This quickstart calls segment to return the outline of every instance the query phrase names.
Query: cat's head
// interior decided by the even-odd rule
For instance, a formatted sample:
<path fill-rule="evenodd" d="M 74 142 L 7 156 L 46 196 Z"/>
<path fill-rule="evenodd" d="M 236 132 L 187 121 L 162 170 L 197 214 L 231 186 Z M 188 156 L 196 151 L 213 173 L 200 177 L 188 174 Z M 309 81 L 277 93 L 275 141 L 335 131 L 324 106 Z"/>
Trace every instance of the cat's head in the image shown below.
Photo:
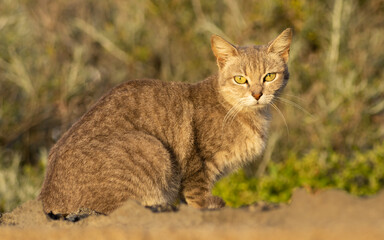
<path fill-rule="evenodd" d="M 211 37 L 212 50 L 216 57 L 219 70 L 219 90 L 223 97 L 233 106 L 238 105 L 242 107 L 264 107 L 271 103 L 275 97 L 277 97 L 287 83 L 289 76 L 287 64 L 292 36 L 292 29 L 286 29 L 275 39 L 266 45 L 256 46 L 246 46 L 242 47 L 236 46 L 216 35 Z"/>

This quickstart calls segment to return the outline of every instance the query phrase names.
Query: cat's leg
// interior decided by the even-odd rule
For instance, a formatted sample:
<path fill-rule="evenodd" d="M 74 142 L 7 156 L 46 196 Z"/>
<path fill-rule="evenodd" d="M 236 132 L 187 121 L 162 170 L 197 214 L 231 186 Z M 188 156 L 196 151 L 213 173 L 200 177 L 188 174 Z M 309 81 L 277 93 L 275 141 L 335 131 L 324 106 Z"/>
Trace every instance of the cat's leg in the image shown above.
<path fill-rule="evenodd" d="M 187 204 L 196 208 L 203 209 L 219 209 L 225 206 L 225 203 L 220 197 L 214 196 L 211 193 L 212 184 L 209 179 L 206 175 L 202 168 L 201 170 L 192 175 L 188 179 L 183 182 L 183 195 Z"/>
<path fill-rule="evenodd" d="M 175 160 L 170 152 L 166 148 L 161 141 L 154 137 L 145 133 L 136 131 L 124 136 L 124 141 L 126 145 L 124 148 L 124 153 L 126 156 L 126 166 L 130 165 L 129 169 L 126 174 L 127 176 L 127 182 L 130 196 L 128 197 L 138 201 L 144 206 L 150 209 L 154 212 L 175 211 L 176 209 L 174 205 L 179 195 L 181 177 L 180 172 Z"/>
<path fill-rule="evenodd" d="M 98 136 L 86 141 L 82 141 L 75 146 L 79 149 L 65 152 L 66 156 L 58 156 L 55 164 L 46 187 L 39 198 L 43 202 L 44 210 L 51 218 L 58 219 L 65 217 L 71 221 L 83 218 L 84 214 L 77 211 L 82 208 L 104 214 L 108 214 L 130 199 L 138 201 L 144 206 L 148 206 L 156 211 L 170 209 L 169 205 L 173 204 L 179 196 L 181 177 L 177 164 L 172 155 L 160 141 L 151 135 L 138 131 L 132 131 L 125 133 L 118 133 L 107 136 Z"/>
<path fill-rule="evenodd" d="M 170 153 L 159 140 L 152 136 L 138 131 L 133 131 L 123 135 L 109 136 L 107 141 L 95 138 L 87 144 L 95 144 L 96 141 L 98 147 L 92 149 L 92 154 L 87 154 L 81 155 L 85 160 L 80 167 L 80 171 L 83 175 L 76 178 L 82 181 L 73 182 L 68 181 L 69 186 L 66 188 L 80 189 L 77 191 L 72 191 L 67 194 L 59 188 L 53 192 L 53 196 L 59 196 L 61 200 L 69 202 L 67 209 L 71 209 L 70 211 L 62 210 L 51 211 L 46 211 L 48 216 L 53 219 L 63 219 L 69 221 L 75 222 L 95 213 L 100 214 L 108 214 L 120 206 L 126 201 L 130 199 L 137 201 L 154 212 L 171 211 L 176 211 L 174 204 L 179 195 L 180 183 L 180 173 L 177 166 L 172 158 Z M 92 159 L 91 156 L 96 156 L 97 160 Z"/>

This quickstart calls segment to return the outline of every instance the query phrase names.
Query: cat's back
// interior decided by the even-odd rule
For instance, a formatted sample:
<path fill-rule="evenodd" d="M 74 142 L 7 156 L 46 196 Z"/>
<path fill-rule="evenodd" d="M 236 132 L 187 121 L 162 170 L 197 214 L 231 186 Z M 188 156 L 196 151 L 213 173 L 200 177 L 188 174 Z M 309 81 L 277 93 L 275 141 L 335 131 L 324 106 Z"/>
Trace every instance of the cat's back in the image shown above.
<path fill-rule="evenodd" d="M 98 161 L 98 149 L 103 149 L 123 140 L 127 134 L 133 131 L 137 131 L 144 132 L 157 138 L 167 147 L 172 145 L 175 149 L 175 154 L 183 158 L 183 153 L 188 146 L 191 129 L 191 122 L 193 111 L 193 105 L 189 99 L 190 89 L 190 85 L 185 83 L 167 82 L 159 80 L 147 79 L 136 80 L 128 81 L 119 85 L 112 89 L 92 106 L 90 110 L 81 117 L 59 140 L 50 151 L 48 162 L 48 168 L 54 171 L 47 171 L 48 174 L 61 168 L 64 172 L 67 167 L 72 170 L 74 166 L 80 166 L 86 164 L 90 161 L 94 163 Z M 169 127 L 171 126 L 178 126 L 177 128 Z"/>
<path fill-rule="evenodd" d="M 181 83 L 169 82 L 153 79 L 140 79 L 125 82 L 113 88 L 93 105 L 90 110 L 81 117 L 63 136 L 55 146 L 59 146 L 64 144 L 70 140 L 73 144 L 79 138 L 91 138 L 102 135 L 105 136 L 117 133 L 123 133 L 135 129 L 143 129 L 151 132 L 151 126 L 157 128 L 161 127 L 162 122 L 167 118 L 171 121 L 177 121 L 176 116 L 181 116 L 183 109 L 187 110 L 189 104 L 187 98 L 189 91 L 189 85 Z"/>
<path fill-rule="evenodd" d="M 189 85 L 184 83 L 176 82 L 167 82 L 155 79 L 139 79 L 125 82 L 112 89 L 97 102 L 89 113 L 91 114 L 95 111 L 101 110 L 112 114 L 116 113 L 117 114 L 135 110 L 136 112 L 155 109 L 160 106 L 168 106 L 176 102 L 183 104 L 186 96 L 189 90 Z"/>

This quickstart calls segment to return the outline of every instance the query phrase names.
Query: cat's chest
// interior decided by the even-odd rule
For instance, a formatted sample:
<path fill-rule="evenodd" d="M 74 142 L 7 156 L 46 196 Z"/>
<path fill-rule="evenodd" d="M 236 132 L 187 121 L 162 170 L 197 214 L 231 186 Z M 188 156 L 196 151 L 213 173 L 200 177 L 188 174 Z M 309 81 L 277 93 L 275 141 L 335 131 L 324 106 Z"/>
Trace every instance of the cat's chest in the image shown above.
<path fill-rule="evenodd" d="M 235 136 L 233 140 L 234 140 L 228 148 L 228 157 L 227 161 L 235 161 L 233 162 L 242 161 L 246 161 L 250 158 L 252 158 L 262 153 L 265 147 L 266 135 L 266 129 L 256 129 L 245 126 L 243 126 L 241 130 L 237 132 L 237 136 Z"/>
<path fill-rule="evenodd" d="M 214 164 L 217 169 L 221 174 L 225 174 L 236 169 L 240 167 L 246 163 L 253 160 L 262 154 L 265 148 L 267 139 L 268 122 L 261 122 L 258 126 L 254 126 L 244 125 L 236 129 L 235 133 L 230 134 L 228 133 L 226 134 L 230 136 L 225 136 L 225 131 L 223 134 L 223 138 L 227 138 L 228 140 L 222 143 L 222 147 L 215 154 L 213 158 Z"/>

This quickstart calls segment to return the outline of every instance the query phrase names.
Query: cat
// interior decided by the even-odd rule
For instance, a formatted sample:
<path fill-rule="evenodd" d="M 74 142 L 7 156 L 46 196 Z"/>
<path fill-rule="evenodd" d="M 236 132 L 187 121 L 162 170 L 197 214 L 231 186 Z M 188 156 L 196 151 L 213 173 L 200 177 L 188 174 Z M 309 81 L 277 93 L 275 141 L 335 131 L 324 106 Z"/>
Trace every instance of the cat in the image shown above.
<path fill-rule="evenodd" d="M 262 154 L 267 142 L 270 117 L 270 106 L 287 84 L 289 77 L 287 64 L 292 36 L 292 31 L 288 27 L 277 38 L 265 45 L 257 46 L 236 46 L 216 35 L 211 36 L 211 47 L 217 61 L 218 74 L 194 84 L 146 79 L 129 81 L 114 88 L 104 96 L 63 135 L 50 151 L 44 182 L 38 198 L 42 201 L 44 212 L 51 216 L 68 216 L 84 209 L 103 214 L 109 214 L 130 198 L 154 210 L 165 210 L 180 200 L 198 209 L 219 209 L 226 205 L 220 197 L 210 194 L 215 182 L 225 175 L 239 168 Z"/>

